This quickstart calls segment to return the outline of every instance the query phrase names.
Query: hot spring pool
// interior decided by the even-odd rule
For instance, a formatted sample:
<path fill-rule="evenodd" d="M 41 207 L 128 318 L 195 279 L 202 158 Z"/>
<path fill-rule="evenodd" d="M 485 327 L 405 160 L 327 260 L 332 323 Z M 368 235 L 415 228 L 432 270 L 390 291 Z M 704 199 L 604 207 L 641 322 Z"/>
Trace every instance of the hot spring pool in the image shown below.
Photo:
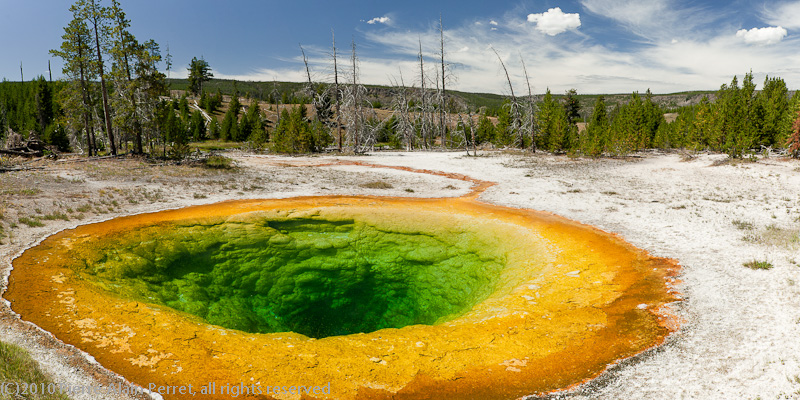
<path fill-rule="evenodd" d="M 330 398 L 512 398 L 566 387 L 597 375 L 610 363 L 660 343 L 670 330 L 663 320 L 662 305 L 674 301 L 665 279 L 677 269 L 673 262 L 648 255 L 610 234 L 548 214 L 484 204 L 470 199 L 421 199 L 353 197 L 314 197 L 276 200 L 235 201 L 121 218 L 80 227 L 53 235 L 16 258 L 5 296 L 24 320 L 30 321 L 92 355 L 104 366 L 141 385 L 257 385 L 261 387 L 331 384 Z M 270 394 L 278 398 L 296 398 L 287 393 Z M 192 398 L 176 394 L 165 398 Z"/>

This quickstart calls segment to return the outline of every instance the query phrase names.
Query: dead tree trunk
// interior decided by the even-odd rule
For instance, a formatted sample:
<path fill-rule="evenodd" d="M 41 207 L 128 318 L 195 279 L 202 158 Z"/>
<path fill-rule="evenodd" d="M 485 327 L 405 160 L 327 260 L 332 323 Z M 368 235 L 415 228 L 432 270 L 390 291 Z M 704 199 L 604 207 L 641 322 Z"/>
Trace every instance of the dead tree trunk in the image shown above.
<path fill-rule="evenodd" d="M 519 105 L 516 97 L 514 93 L 513 87 L 508 70 L 507 69 L 498 52 L 493 48 L 492 49 L 498 58 L 498 59 L 505 73 L 509 87 L 510 92 L 511 96 L 511 102 L 509 111 L 509 115 L 511 122 L 508 128 L 510 132 L 508 133 L 512 134 L 519 131 L 518 122 L 519 124 L 519 117 L 518 113 Z M 521 137 L 517 139 L 521 142 L 519 143 L 524 146 L 524 143 Z"/>
<path fill-rule="evenodd" d="M 397 131 L 401 133 L 403 141 L 407 152 L 413 150 L 414 140 L 414 129 L 411 120 L 409 106 L 408 91 L 404 84 L 402 73 L 400 70 L 400 85 L 395 80 L 394 85 L 398 89 L 398 94 L 394 99 L 394 115 L 399 115 L 397 125 Z"/>
<path fill-rule="evenodd" d="M 351 59 L 352 63 L 353 83 L 352 81 L 353 93 L 353 106 L 355 107 L 354 112 L 353 124 L 352 128 L 354 141 L 354 151 L 357 152 L 359 146 L 360 120 L 360 102 L 357 78 L 357 65 L 356 46 L 354 40 L 352 42 L 352 55 Z"/>
<path fill-rule="evenodd" d="M 528 73 L 524 61 L 521 56 L 520 56 L 528 90 L 528 97 L 526 103 L 526 117 L 523 131 L 528 131 L 531 142 L 531 152 L 535 153 L 537 149 L 536 146 L 536 140 L 535 136 L 536 130 L 536 121 L 535 116 L 536 110 Z"/>
<path fill-rule="evenodd" d="M 336 124 L 336 129 L 338 140 L 338 149 L 340 153 L 342 150 L 343 143 L 342 124 L 341 126 L 340 94 L 338 76 L 337 53 L 335 41 L 335 34 L 332 29 L 332 43 L 334 67 L 334 90 L 335 102 Z"/>
<path fill-rule="evenodd" d="M 420 98 L 420 131 L 422 139 L 423 147 L 427 149 L 428 147 L 427 134 L 426 111 L 427 111 L 425 99 L 426 98 L 425 83 L 424 63 L 422 51 L 421 38 L 419 41 L 419 54 L 418 56 L 420 64 L 420 79 L 421 83 Z"/>
<path fill-rule="evenodd" d="M 444 44 L 443 26 L 442 15 L 440 14 L 439 28 L 440 34 L 440 44 L 441 66 L 441 83 L 440 106 L 440 122 L 441 144 L 443 149 L 446 149 L 446 133 L 447 129 L 446 120 L 446 112 L 445 108 L 446 100 L 446 89 L 445 85 L 446 77 L 446 70 Z"/>
<path fill-rule="evenodd" d="M 300 47 L 307 75 L 308 85 L 309 96 L 311 97 L 312 101 L 312 105 L 315 111 L 317 108 L 317 104 L 318 104 L 316 96 L 316 92 L 313 81 L 311 76 L 310 69 L 306 55 L 301 45 Z"/>

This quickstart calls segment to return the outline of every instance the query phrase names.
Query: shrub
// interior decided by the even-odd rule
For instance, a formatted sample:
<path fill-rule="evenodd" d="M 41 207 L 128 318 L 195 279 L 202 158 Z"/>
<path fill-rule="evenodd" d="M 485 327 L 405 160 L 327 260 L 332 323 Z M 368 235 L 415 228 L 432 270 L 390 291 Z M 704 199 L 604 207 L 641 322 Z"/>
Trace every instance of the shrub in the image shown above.
<path fill-rule="evenodd" d="M 233 160 L 227 157 L 220 155 L 212 155 L 208 157 L 203 161 L 204 167 L 214 169 L 230 169 L 234 167 Z"/>
<path fill-rule="evenodd" d="M 743 264 L 744 266 L 754 270 L 768 270 L 772 268 L 773 266 L 772 264 L 766 261 L 761 261 L 753 260 L 747 262 Z"/>
<path fill-rule="evenodd" d="M 380 181 L 373 181 L 375 182 L 371 182 L 360 185 L 360 186 L 364 188 L 377 189 L 390 189 L 394 186 L 386 182 Z"/>
<path fill-rule="evenodd" d="M 30 227 L 41 227 L 45 225 L 38 219 L 33 219 L 26 217 L 21 217 L 20 219 L 19 217 L 19 222 L 26 225 Z"/>

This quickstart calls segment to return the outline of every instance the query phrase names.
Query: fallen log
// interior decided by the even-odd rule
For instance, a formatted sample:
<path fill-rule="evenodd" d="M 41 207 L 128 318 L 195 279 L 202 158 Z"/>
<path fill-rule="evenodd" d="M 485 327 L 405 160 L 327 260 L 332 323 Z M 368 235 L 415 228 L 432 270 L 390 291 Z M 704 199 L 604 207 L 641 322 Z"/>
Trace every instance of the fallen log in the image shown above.
<path fill-rule="evenodd" d="M 8 167 L 2 166 L 0 166 L 0 173 L 7 172 L 16 172 L 20 171 L 37 170 L 41 170 L 45 168 L 43 167 L 34 167 L 12 166 Z"/>
<path fill-rule="evenodd" d="M 4 154 L 20 156 L 29 157 L 39 157 L 43 156 L 44 152 L 40 150 L 16 149 L 0 149 L 0 154 Z"/>

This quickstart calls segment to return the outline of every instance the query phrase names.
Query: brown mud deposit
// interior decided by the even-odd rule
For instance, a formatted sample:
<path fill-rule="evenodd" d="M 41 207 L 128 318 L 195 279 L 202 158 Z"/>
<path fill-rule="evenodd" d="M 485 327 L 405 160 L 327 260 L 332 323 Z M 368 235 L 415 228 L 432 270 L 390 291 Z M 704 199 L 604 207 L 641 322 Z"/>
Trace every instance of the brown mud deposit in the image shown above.
<path fill-rule="evenodd" d="M 607 365 L 657 345 L 678 326 L 674 318 L 662 311 L 667 304 L 676 300 L 666 282 L 677 273 L 678 267 L 672 260 L 652 257 L 613 235 L 548 213 L 490 205 L 474 200 L 491 183 L 462 176 L 440 175 L 472 182 L 479 186 L 469 195 L 459 198 L 426 199 L 350 196 L 309 197 L 275 200 L 242 200 L 120 218 L 57 233 L 15 259 L 6 295 L 15 313 L 92 355 L 105 367 L 144 387 L 192 385 L 197 394 L 206 383 L 256 385 L 265 390 L 267 386 L 330 385 L 331 394 L 305 397 L 347 399 L 472 399 L 508 399 L 570 387 L 600 374 Z M 517 235 L 497 238 L 513 250 L 508 253 L 509 265 L 497 292 L 456 319 L 433 325 L 415 325 L 366 333 L 315 339 L 293 333 L 250 334 L 209 325 L 199 318 L 164 307 L 114 296 L 80 279 L 71 263 L 96 249 L 90 246 L 133 228 L 213 217 L 230 218 L 253 212 L 315 213 L 323 209 L 335 214 L 339 208 L 365 215 L 376 209 L 395 218 L 391 223 L 403 225 L 402 215 L 453 215 L 477 225 L 500 226 Z M 301 398 L 296 394 L 239 396 L 239 398 Z M 169 394 L 164 398 L 185 399 L 193 395 Z M 206 398 L 232 398 L 220 394 Z M 537 260 L 528 258 L 535 249 Z"/>

